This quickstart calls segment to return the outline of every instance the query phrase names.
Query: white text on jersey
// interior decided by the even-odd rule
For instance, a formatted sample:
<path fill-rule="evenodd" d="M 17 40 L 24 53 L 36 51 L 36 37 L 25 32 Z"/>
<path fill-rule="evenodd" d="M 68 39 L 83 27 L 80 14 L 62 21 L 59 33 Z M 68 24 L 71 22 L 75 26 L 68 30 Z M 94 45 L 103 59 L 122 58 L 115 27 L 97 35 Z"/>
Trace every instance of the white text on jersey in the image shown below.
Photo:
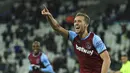
<path fill-rule="evenodd" d="M 94 51 L 92 50 L 88 50 L 82 47 L 79 47 L 76 43 L 76 49 L 84 53 L 92 55 Z"/>

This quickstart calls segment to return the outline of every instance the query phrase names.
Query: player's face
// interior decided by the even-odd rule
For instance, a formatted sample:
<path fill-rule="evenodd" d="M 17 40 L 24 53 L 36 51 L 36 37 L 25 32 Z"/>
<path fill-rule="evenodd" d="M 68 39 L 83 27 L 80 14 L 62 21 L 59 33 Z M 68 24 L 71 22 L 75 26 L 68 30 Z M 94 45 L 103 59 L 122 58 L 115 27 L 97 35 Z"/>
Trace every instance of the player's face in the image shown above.
<path fill-rule="evenodd" d="M 34 54 L 37 54 L 38 53 L 40 49 L 40 45 L 38 43 L 34 43 L 32 46 Z"/>
<path fill-rule="evenodd" d="M 86 24 L 84 20 L 84 17 L 82 16 L 76 16 L 74 20 L 74 28 L 76 33 L 79 34 L 83 33 L 84 32 L 86 28 Z"/>
<path fill-rule="evenodd" d="M 122 63 L 126 63 L 128 59 L 126 56 L 122 56 L 121 59 Z"/>

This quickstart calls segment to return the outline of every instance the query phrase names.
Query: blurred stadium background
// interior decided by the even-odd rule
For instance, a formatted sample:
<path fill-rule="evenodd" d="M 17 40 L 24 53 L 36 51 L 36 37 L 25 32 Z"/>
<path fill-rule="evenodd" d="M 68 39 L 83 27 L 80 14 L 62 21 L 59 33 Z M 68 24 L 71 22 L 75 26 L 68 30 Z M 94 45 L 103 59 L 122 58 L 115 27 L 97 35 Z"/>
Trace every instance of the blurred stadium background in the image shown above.
<path fill-rule="evenodd" d="M 75 55 L 73 51 L 73 48 L 70 42 L 65 39 L 60 35 L 52 30 L 49 24 L 45 18 L 40 13 L 41 9 L 43 8 L 43 4 L 47 6 L 50 11 L 63 27 L 69 30 L 72 29 L 73 31 L 73 20 L 74 16 L 77 12 L 82 11 L 86 12 L 90 17 L 91 18 L 91 22 L 89 28 L 89 30 L 94 32 L 100 36 L 105 43 L 110 54 L 112 63 L 110 69 L 109 68 L 109 73 L 114 73 L 114 71 L 116 71 L 120 69 L 121 65 L 120 57 L 123 52 L 127 53 L 130 60 L 130 13 L 130 0 L 0 0 L 0 73 L 28 73 L 28 69 L 29 63 L 27 57 L 30 51 L 32 46 L 31 46 L 33 41 L 36 40 L 41 42 L 41 48 L 45 54 L 47 54 L 48 57 L 53 66 L 54 70 L 58 73 L 79 73 L 78 70 L 79 70 Z"/>

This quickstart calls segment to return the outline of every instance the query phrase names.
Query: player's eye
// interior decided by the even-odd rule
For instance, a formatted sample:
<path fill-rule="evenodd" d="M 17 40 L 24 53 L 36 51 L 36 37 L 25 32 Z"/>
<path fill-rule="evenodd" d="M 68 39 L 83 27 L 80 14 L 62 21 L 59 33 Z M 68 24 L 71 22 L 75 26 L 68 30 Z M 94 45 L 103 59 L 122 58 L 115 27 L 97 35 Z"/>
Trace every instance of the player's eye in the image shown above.
<path fill-rule="evenodd" d="M 81 20 L 74 20 L 74 23 L 79 22 L 81 22 Z"/>
<path fill-rule="evenodd" d="M 74 23 L 76 23 L 76 20 L 74 20 Z"/>
<path fill-rule="evenodd" d="M 78 22 L 81 22 L 81 20 L 78 20 Z"/>

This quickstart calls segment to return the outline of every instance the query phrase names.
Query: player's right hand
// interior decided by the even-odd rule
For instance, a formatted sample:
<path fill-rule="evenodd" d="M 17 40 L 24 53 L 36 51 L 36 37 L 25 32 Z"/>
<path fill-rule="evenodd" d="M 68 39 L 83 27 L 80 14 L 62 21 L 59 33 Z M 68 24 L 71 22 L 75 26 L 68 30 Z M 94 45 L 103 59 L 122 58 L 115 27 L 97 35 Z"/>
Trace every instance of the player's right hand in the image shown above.
<path fill-rule="evenodd" d="M 41 12 L 42 15 L 47 16 L 52 16 L 48 9 L 45 7 L 44 8 Z"/>
<path fill-rule="evenodd" d="M 33 71 L 39 71 L 40 70 L 40 66 L 35 65 L 33 66 L 32 67 Z"/>

